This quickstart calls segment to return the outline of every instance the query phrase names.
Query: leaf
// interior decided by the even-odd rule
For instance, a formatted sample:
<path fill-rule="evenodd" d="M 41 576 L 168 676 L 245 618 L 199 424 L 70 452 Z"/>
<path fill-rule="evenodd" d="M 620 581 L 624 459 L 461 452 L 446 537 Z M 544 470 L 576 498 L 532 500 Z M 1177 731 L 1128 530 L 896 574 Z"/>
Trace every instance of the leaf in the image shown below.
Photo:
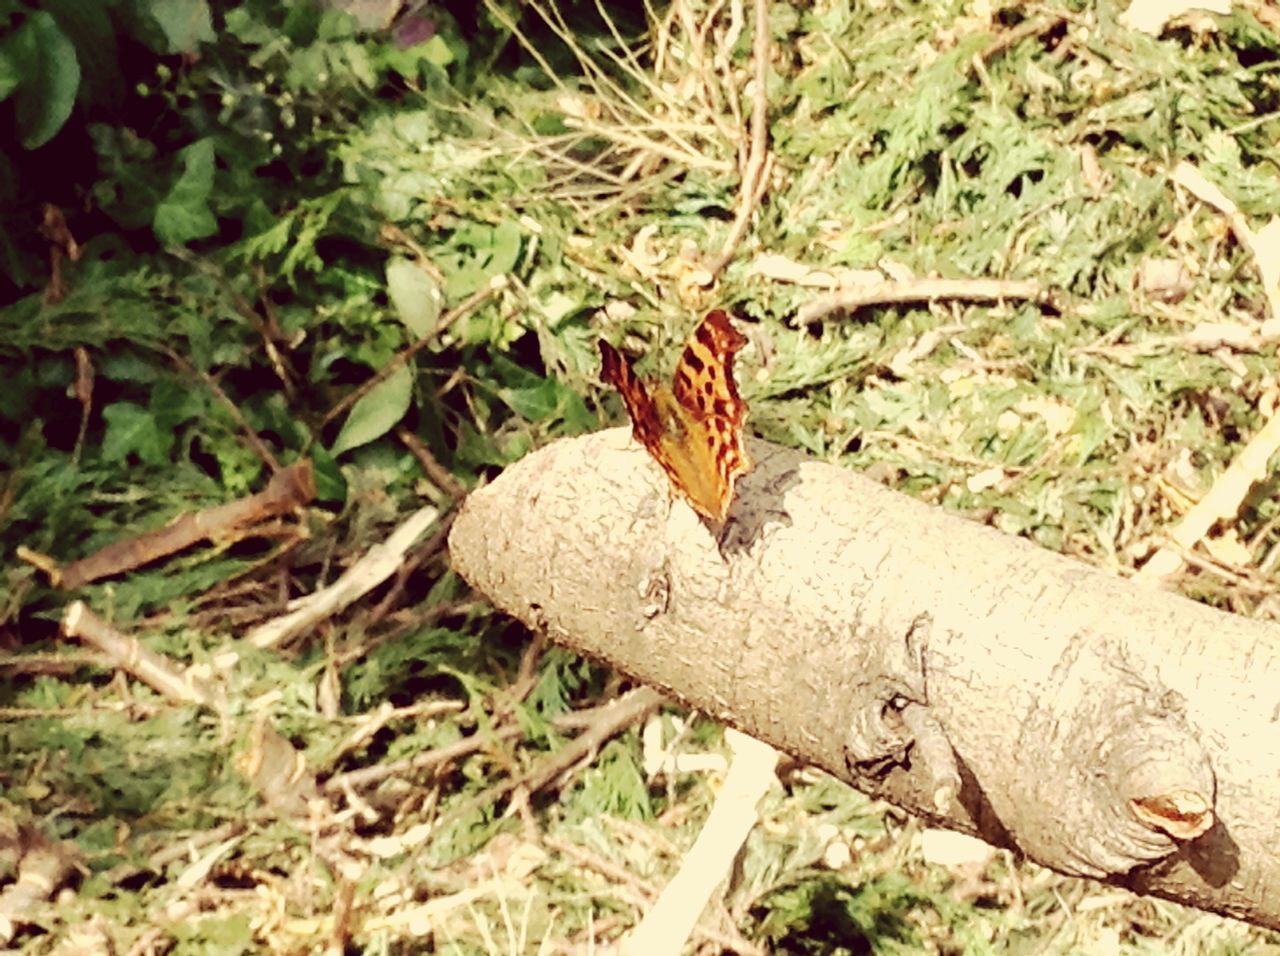
<path fill-rule="evenodd" d="M 419 338 L 433 332 L 439 318 L 442 297 L 438 284 L 433 277 L 409 260 L 401 258 L 393 258 L 386 267 L 386 279 L 389 296 L 400 320 Z"/>
<path fill-rule="evenodd" d="M 217 223 L 209 207 L 208 200 L 212 190 L 214 174 L 214 147 L 212 138 L 207 137 L 192 144 L 181 152 L 185 170 L 157 206 L 152 227 L 160 242 L 166 245 L 181 245 L 193 240 L 207 237 L 217 232 Z"/>
<path fill-rule="evenodd" d="M 160 28 L 168 45 L 170 53 L 191 52 L 200 42 L 211 42 L 215 40 L 209 7 L 206 0 L 150 0 L 148 5 L 150 16 Z"/>
<path fill-rule="evenodd" d="M 3 50 L 0 50 L 0 101 L 6 99 L 17 87 L 21 79 L 21 75 L 13 57 Z"/>
<path fill-rule="evenodd" d="M 123 102 L 124 90 L 123 64 L 117 43 L 115 30 L 109 11 L 110 4 L 86 3 L 81 0 L 42 0 L 40 7 L 51 15 L 73 45 L 81 68 L 81 80 L 77 95 L 80 105 L 91 114 L 105 112 L 101 108 L 117 108 Z"/>
<path fill-rule="evenodd" d="M 409 407 L 412 389 L 413 376 L 408 366 L 402 366 L 375 387 L 355 404 L 332 447 L 331 454 L 336 457 L 343 452 L 370 442 L 384 435 L 399 422 Z"/>
<path fill-rule="evenodd" d="M 36 149 L 48 142 L 62 127 L 70 115 L 80 83 L 80 65 L 73 45 L 49 13 L 37 10 L 6 42 L 0 52 L 16 69 L 21 81 L 16 85 L 15 110 L 18 129 L 22 144 L 27 149 Z"/>
<path fill-rule="evenodd" d="M 109 462 L 124 462 L 132 452 L 145 464 L 161 464 L 168 461 L 173 442 L 173 432 L 159 428 L 150 412 L 132 402 L 118 402 L 104 408 L 103 413 L 107 426 L 102 445 L 102 458 Z"/>

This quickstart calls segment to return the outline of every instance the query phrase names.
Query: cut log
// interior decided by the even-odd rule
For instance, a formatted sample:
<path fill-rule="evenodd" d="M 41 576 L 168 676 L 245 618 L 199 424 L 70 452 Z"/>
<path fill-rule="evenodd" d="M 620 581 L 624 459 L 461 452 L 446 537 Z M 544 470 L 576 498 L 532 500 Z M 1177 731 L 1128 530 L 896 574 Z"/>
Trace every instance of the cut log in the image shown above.
<path fill-rule="evenodd" d="M 738 499 L 718 537 L 668 492 L 666 478 L 622 428 L 554 443 L 528 456 L 467 500 L 449 539 L 455 568 L 499 607 L 570 648 L 599 660 L 938 825 L 977 835 L 1065 874 L 1091 877 L 1280 929 L 1280 633 L 1280 629 L 1135 584 L 896 493 L 853 473 L 761 441 L 748 444 L 757 468 L 739 483 Z"/>

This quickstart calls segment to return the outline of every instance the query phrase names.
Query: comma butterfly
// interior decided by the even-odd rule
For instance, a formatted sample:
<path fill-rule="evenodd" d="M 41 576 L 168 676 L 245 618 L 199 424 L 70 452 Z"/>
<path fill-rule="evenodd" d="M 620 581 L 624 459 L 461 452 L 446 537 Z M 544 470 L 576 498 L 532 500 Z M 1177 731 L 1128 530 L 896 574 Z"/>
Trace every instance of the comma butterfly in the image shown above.
<path fill-rule="evenodd" d="M 714 310 L 694 329 L 678 362 L 671 387 L 639 378 L 617 349 L 601 339 L 602 378 L 620 393 L 631 417 L 634 438 L 643 445 L 666 473 L 672 485 L 699 514 L 721 525 L 729 510 L 737 477 L 752 468 L 741 438 L 746 405 L 739 396 L 733 376 L 734 355 L 748 340 L 734 327 L 725 311 Z"/>

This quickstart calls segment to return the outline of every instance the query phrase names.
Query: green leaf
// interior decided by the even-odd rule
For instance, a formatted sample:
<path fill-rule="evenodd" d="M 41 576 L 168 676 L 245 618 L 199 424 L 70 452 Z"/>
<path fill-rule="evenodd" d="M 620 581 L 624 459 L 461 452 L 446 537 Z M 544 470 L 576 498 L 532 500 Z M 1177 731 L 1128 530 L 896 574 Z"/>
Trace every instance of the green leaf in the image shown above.
<path fill-rule="evenodd" d="M 160 464 L 168 461 L 173 442 L 173 432 L 166 430 L 161 430 L 150 412 L 132 402 L 118 402 L 104 408 L 103 413 L 107 426 L 102 445 L 102 458 L 109 462 L 125 462 L 130 453 L 135 453 L 144 464 Z"/>
<path fill-rule="evenodd" d="M 398 423 L 409 408 L 413 379 L 410 369 L 406 366 L 402 366 L 381 382 L 355 404 L 332 447 L 331 454 L 336 457 L 343 452 L 370 442 L 382 436 Z"/>
<path fill-rule="evenodd" d="M 422 56 L 429 62 L 441 68 L 448 66 L 456 58 L 443 37 L 438 34 L 427 41 L 422 50 Z"/>
<path fill-rule="evenodd" d="M 101 114 L 122 104 L 124 94 L 124 82 L 121 57 L 116 38 L 116 30 L 110 14 L 111 3 L 86 3 L 81 0 L 41 0 L 40 7 L 51 15 L 74 46 L 81 70 L 81 80 L 77 96 L 78 103 L 91 114 Z"/>
<path fill-rule="evenodd" d="M 12 56 L 0 49 L 0 101 L 6 99 L 18 86 L 21 76 Z"/>
<path fill-rule="evenodd" d="M 388 292 L 398 317 L 419 339 L 433 331 L 439 318 L 442 297 L 438 284 L 432 276 L 411 261 L 401 258 L 394 258 L 387 264 L 386 277 Z"/>
<path fill-rule="evenodd" d="M 170 53 L 191 52 L 200 42 L 211 42 L 215 40 L 209 7 L 206 0 L 150 0 L 148 5 L 151 17 L 161 29 L 168 44 Z"/>
<path fill-rule="evenodd" d="M 346 500 L 347 492 L 347 484 L 335 459 L 331 453 L 319 445 L 313 447 L 311 456 L 313 464 L 317 500 L 324 502 L 342 502 Z"/>
<path fill-rule="evenodd" d="M 0 51 L 16 69 L 20 80 L 16 87 L 15 108 L 18 130 L 22 144 L 27 149 L 36 149 L 48 142 L 62 127 L 70 115 L 80 83 L 80 67 L 74 46 L 49 13 L 38 10 L 7 40 Z"/>
<path fill-rule="evenodd" d="M 181 245 L 193 240 L 207 237 L 217 232 L 217 223 L 209 207 L 208 199 L 212 189 L 214 176 L 214 147 L 212 138 L 205 138 L 192 144 L 182 151 L 184 171 L 157 207 L 152 227 L 160 242 L 167 245 Z"/>

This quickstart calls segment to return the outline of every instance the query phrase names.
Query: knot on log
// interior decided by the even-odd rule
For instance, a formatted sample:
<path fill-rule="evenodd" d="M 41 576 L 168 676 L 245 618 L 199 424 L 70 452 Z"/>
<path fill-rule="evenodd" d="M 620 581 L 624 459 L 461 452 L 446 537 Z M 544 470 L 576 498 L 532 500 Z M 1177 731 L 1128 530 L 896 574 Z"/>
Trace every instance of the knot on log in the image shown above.
<path fill-rule="evenodd" d="M 1019 743 L 1025 743 L 1025 772 L 1016 777 L 1013 800 L 1051 804 L 1063 794 L 1076 795 L 1056 819 L 1037 821 L 1046 825 L 1010 827 L 1015 839 L 1031 853 L 1063 872 L 1096 878 L 1118 875 L 1176 852 L 1180 844 L 1204 834 L 1213 824 L 1214 775 L 1206 752 L 1185 720 L 1185 709 L 1179 696 L 1147 681 L 1128 665 L 1120 648 L 1084 644 L 1074 640 L 1051 676 L 1051 685 L 1024 721 Z"/>

